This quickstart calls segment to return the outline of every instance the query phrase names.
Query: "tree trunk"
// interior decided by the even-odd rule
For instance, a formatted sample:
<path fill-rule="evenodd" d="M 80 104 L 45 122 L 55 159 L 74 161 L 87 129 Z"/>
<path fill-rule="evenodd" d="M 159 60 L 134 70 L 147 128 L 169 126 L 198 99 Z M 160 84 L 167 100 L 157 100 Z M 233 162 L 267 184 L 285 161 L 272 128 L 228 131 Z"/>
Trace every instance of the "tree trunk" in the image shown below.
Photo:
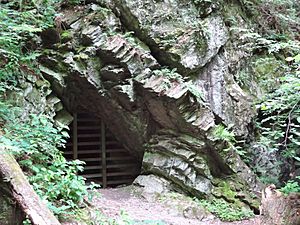
<path fill-rule="evenodd" d="M 33 225 L 60 225 L 58 220 L 41 200 L 27 180 L 21 169 L 19 165 L 12 155 L 9 152 L 9 151 L 2 147 L 0 147 L 0 173 L 4 181 L 8 183 L 11 189 L 13 197 L 20 206 L 22 210 L 28 217 L 31 221 Z"/>
<path fill-rule="evenodd" d="M 262 195 L 261 216 L 262 214 L 262 225 L 300 225 L 300 193 L 292 193 L 285 197 L 280 191 L 276 189 L 275 185 L 270 185 L 263 190 Z"/>

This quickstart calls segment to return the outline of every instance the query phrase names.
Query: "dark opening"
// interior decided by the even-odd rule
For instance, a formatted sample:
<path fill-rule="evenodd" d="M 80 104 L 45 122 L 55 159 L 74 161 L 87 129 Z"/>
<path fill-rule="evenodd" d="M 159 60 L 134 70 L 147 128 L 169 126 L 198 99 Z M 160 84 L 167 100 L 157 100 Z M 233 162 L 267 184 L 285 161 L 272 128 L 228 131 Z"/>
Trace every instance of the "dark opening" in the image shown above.
<path fill-rule="evenodd" d="M 78 159 L 85 162 L 84 171 L 80 174 L 89 181 L 93 181 L 99 183 L 104 188 L 109 187 L 113 187 L 124 184 L 131 184 L 135 178 L 139 175 L 141 167 L 139 160 L 134 157 L 117 139 L 109 130 L 109 127 L 105 125 L 105 122 L 91 113 L 83 111 L 72 114 L 74 119 L 70 127 L 70 139 L 68 140 L 64 154 L 67 159 Z"/>

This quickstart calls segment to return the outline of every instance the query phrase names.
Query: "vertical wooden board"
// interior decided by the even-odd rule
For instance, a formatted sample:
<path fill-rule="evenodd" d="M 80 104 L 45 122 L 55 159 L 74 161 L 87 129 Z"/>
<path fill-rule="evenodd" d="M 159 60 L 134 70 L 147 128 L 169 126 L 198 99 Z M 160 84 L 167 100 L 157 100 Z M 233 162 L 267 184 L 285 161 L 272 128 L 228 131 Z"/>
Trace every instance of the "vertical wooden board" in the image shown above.
<path fill-rule="evenodd" d="M 107 176 L 106 159 L 106 145 L 105 140 L 106 142 L 105 135 L 105 125 L 103 121 L 101 119 L 101 143 L 102 159 L 102 178 L 103 188 L 106 188 L 107 186 Z"/>
<path fill-rule="evenodd" d="M 77 126 L 78 128 L 77 119 L 77 113 L 74 113 L 73 128 L 73 157 L 74 161 L 76 159 L 78 159 L 78 136 L 77 138 L 78 134 L 78 131 Z"/>

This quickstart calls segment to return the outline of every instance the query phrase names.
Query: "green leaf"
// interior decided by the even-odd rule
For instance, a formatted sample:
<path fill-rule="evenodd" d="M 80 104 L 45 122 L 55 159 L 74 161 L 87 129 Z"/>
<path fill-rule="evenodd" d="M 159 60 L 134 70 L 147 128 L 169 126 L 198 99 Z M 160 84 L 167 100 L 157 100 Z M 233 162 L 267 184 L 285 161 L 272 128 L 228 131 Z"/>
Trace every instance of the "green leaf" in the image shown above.
<path fill-rule="evenodd" d="M 300 162 L 300 157 L 294 156 L 293 158 L 299 162 Z"/>
<path fill-rule="evenodd" d="M 295 62 L 298 62 L 296 63 L 300 62 L 300 54 L 296 55 L 294 58 Z"/>

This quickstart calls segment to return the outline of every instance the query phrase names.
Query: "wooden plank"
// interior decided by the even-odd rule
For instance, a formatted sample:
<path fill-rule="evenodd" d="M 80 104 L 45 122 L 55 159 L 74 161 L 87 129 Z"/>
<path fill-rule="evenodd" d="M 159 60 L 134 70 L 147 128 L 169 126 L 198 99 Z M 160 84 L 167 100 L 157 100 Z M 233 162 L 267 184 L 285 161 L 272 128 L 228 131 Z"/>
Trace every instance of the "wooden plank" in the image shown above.
<path fill-rule="evenodd" d="M 137 166 L 135 165 L 137 164 L 132 163 L 130 164 L 119 164 L 111 165 L 107 165 L 107 169 L 118 168 L 127 168 L 125 167 L 130 168 Z"/>
<path fill-rule="evenodd" d="M 101 157 L 90 157 L 88 158 L 80 158 L 81 161 L 90 162 L 96 162 L 101 160 Z"/>
<path fill-rule="evenodd" d="M 120 172 L 107 172 L 106 176 L 107 174 L 107 177 L 125 176 L 128 175 L 128 176 L 132 176 L 133 175 L 132 171 L 124 171 Z"/>
<path fill-rule="evenodd" d="M 99 133 L 94 133 L 92 134 L 78 134 L 78 138 L 86 138 L 84 137 L 90 138 L 95 137 L 99 137 Z"/>
<path fill-rule="evenodd" d="M 98 130 L 99 128 L 99 126 L 78 126 L 78 130 Z"/>
<path fill-rule="evenodd" d="M 101 143 L 102 159 L 102 173 L 103 177 L 102 175 L 103 188 L 106 188 L 107 186 L 107 180 L 106 171 L 107 173 L 106 166 L 106 145 L 105 140 L 106 142 L 105 137 L 105 125 L 102 119 L 101 121 Z"/>
<path fill-rule="evenodd" d="M 112 157 L 107 157 L 107 161 L 116 160 L 117 161 L 122 160 L 126 161 L 126 160 L 130 161 L 134 161 L 136 160 L 132 157 L 128 156 L 110 156 Z"/>
<path fill-rule="evenodd" d="M 120 143 L 114 140 L 110 141 L 106 141 L 106 145 L 120 145 Z"/>
<path fill-rule="evenodd" d="M 126 153 L 127 156 L 129 154 L 125 151 L 123 150 L 125 149 L 110 149 L 106 148 L 106 152 L 109 153 Z"/>
<path fill-rule="evenodd" d="M 79 146 L 100 146 L 101 142 L 97 141 L 89 141 L 85 142 L 81 141 L 76 144 Z"/>
<path fill-rule="evenodd" d="M 95 154 L 99 155 L 100 154 L 99 150 L 78 150 L 77 153 L 78 151 L 78 155 L 91 154 Z M 73 151 L 64 151 L 63 154 L 65 155 L 69 155 L 73 154 Z"/>
<path fill-rule="evenodd" d="M 87 170 L 89 170 L 102 169 L 102 166 L 100 165 L 96 165 L 92 166 L 85 166 L 84 168 L 85 172 Z"/>
<path fill-rule="evenodd" d="M 131 168 L 137 166 L 134 164 L 117 164 L 113 165 L 107 165 L 106 168 L 108 169 L 123 168 Z M 88 166 L 84 166 L 84 170 L 102 169 L 102 166 L 100 165 L 94 165 L 90 166 L 86 165 Z"/>
<path fill-rule="evenodd" d="M 0 175 L 3 179 L 3 180 L 9 184 L 11 189 L 12 195 L 14 199 L 18 204 L 22 210 L 25 214 L 30 220 L 33 225 L 61 225 L 57 219 L 50 210 L 49 210 L 44 201 L 41 200 L 32 187 L 26 178 L 21 169 L 19 165 L 12 155 L 10 154 L 8 150 L 1 146 L 0 149 Z M 7 221 L 3 221 L 1 218 L 0 224 L 6 224 Z M 1 212 L 6 209 L 0 208 Z"/>
<path fill-rule="evenodd" d="M 79 149 L 78 154 L 95 154 L 99 155 L 101 152 L 100 153 L 99 149 L 95 150 L 80 150 Z"/>
<path fill-rule="evenodd" d="M 97 119 L 90 114 L 85 114 L 77 113 L 77 156 L 81 160 L 86 162 L 87 164 L 84 168 L 83 176 L 88 179 L 95 179 L 104 189 L 108 185 L 123 184 L 132 182 L 134 178 L 138 173 L 136 167 L 135 158 L 130 156 L 127 150 L 123 148 L 122 144 L 117 141 L 114 136 L 106 127 L 104 121 Z M 70 154 L 68 150 L 64 154 Z M 71 145 L 75 145 L 72 142 Z M 106 171 L 109 169 L 112 171 Z M 113 171 L 114 170 L 120 170 L 118 171 Z"/>
<path fill-rule="evenodd" d="M 86 178 L 101 178 L 102 176 L 102 174 L 100 173 L 96 173 L 92 174 L 86 174 L 80 175 Z"/>
<path fill-rule="evenodd" d="M 73 126 L 73 144 L 72 142 L 73 146 L 73 159 L 77 159 L 78 157 L 78 147 L 77 143 L 78 145 L 77 140 L 78 142 L 77 137 L 77 113 L 74 113 Z"/>

